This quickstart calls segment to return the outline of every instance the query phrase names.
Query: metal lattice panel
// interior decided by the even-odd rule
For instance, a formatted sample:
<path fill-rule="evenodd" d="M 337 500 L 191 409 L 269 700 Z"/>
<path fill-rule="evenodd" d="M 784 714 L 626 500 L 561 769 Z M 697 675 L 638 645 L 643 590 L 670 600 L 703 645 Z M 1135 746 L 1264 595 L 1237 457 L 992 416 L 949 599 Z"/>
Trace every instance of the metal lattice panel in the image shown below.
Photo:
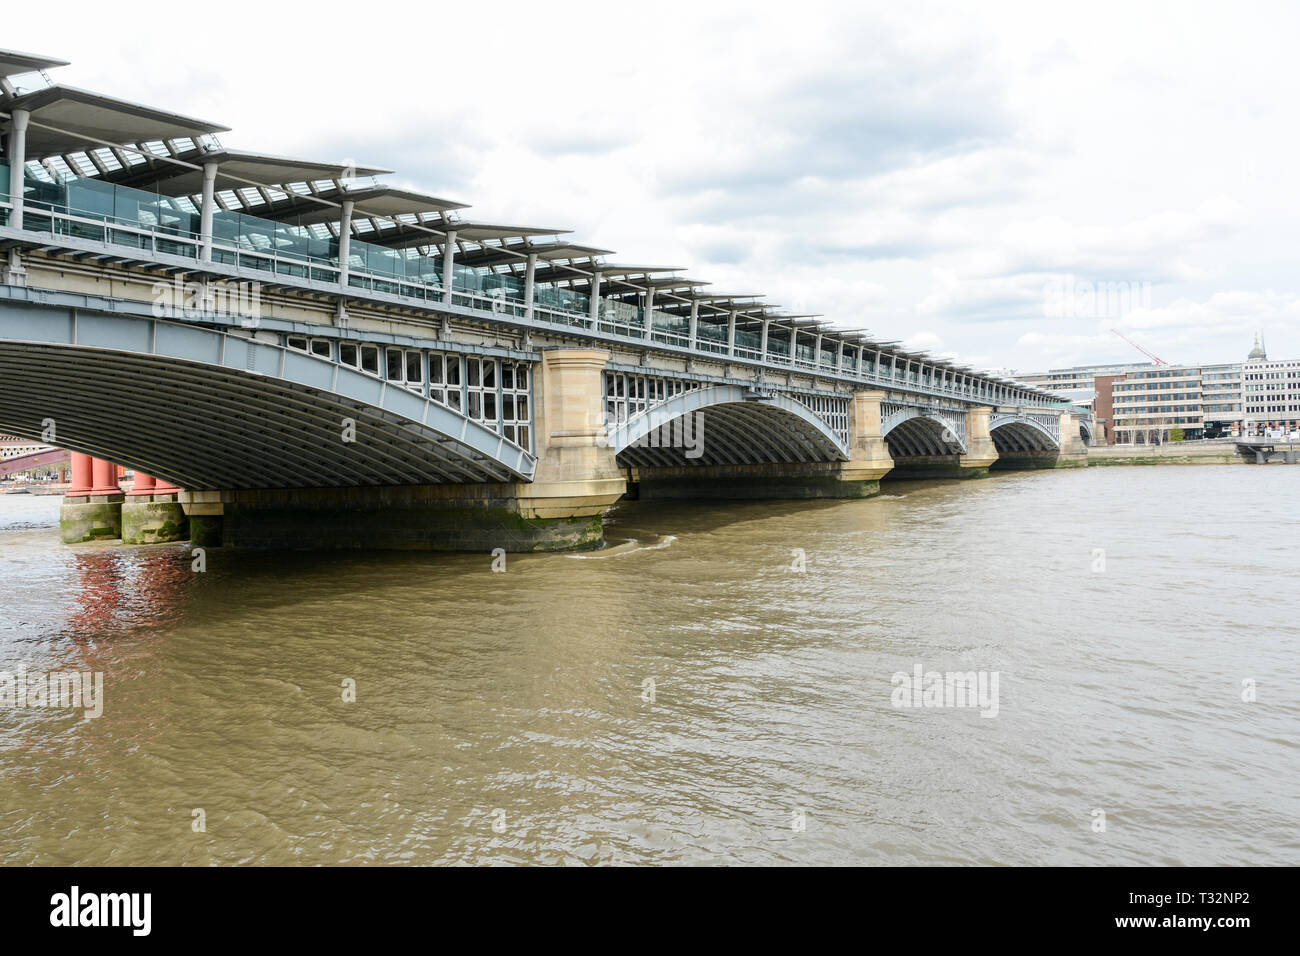
<path fill-rule="evenodd" d="M 990 420 L 990 436 L 999 450 L 1022 451 L 1047 451 L 1060 449 L 1059 416 L 1051 415 L 1000 413 L 992 416 Z"/>

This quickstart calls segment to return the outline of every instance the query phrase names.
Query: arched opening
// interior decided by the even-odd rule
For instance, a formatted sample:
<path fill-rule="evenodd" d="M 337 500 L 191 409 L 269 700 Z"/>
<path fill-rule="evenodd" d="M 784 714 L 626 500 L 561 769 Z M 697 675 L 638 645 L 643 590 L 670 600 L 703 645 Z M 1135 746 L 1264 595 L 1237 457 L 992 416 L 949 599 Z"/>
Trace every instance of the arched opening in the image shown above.
<path fill-rule="evenodd" d="M 917 459 L 953 458 L 965 453 L 965 445 L 960 435 L 946 422 L 930 416 L 918 415 L 899 422 L 883 436 L 895 461 Z"/>

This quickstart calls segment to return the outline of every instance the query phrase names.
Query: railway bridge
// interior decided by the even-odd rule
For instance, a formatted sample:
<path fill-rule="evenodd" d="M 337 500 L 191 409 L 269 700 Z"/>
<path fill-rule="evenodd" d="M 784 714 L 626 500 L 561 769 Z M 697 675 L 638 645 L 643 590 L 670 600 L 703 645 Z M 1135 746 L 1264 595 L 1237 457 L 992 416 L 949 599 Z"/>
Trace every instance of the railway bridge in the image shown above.
<path fill-rule="evenodd" d="M 67 540 L 120 533 L 124 521 L 146 541 L 178 536 L 250 546 L 557 549 L 599 544 L 604 513 L 629 490 L 643 497 L 864 497 L 877 493 L 882 476 L 961 477 L 986 475 L 990 467 L 1044 467 L 1085 463 L 1091 419 L 1058 395 L 933 357 L 814 315 L 790 314 L 758 294 L 720 292 L 678 267 L 620 263 L 610 251 L 570 240 L 566 229 L 479 222 L 462 203 L 384 184 L 385 169 L 227 150 L 217 138 L 225 126 L 50 82 L 51 58 L 0 50 L 0 430 L 30 439 L 56 430 L 55 444 L 72 452 L 73 485 L 64 504 Z M 142 479 L 125 503 L 101 466 L 110 462 L 133 468 Z"/>

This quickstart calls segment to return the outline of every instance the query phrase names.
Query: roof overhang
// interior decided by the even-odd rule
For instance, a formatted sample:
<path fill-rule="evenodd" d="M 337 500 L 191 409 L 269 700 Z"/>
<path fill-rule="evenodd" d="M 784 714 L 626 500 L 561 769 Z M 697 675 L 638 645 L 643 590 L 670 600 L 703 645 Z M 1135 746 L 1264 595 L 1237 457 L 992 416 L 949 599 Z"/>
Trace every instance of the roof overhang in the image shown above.
<path fill-rule="evenodd" d="M 69 61 L 35 54 L 29 54 L 18 51 L 0 49 L 0 77 L 7 77 L 69 65 Z"/>
<path fill-rule="evenodd" d="M 217 189 L 237 189 L 252 184 L 271 187 L 292 183 L 342 179 L 385 174 L 392 171 L 380 168 L 304 160 L 233 150 L 198 150 L 185 151 L 172 158 L 146 156 L 145 163 L 110 172 L 100 177 L 107 181 L 138 188 L 148 187 L 168 195 L 177 196 L 201 194 L 203 185 L 203 166 L 214 163 L 217 167 Z"/>
<path fill-rule="evenodd" d="M 89 151 L 107 144 L 122 145 L 181 138 L 228 131 L 229 127 L 67 86 L 53 86 L 0 102 L 0 108 L 7 112 L 19 109 L 31 112 L 26 142 L 27 158 L 38 159 L 80 151 Z"/>

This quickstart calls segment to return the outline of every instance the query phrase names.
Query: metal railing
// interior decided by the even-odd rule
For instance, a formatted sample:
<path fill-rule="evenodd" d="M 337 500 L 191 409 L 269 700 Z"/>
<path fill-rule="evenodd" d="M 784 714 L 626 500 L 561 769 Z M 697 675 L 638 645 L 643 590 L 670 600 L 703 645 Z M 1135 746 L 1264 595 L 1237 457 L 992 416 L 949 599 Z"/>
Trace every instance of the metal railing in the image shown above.
<path fill-rule="evenodd" d="M 1038 407 L 1060 405 L 1054 398 L 1023 393 L 996 395 L 987 387 L 962 387 L 921 381 L 918 374 L 883 368 L 864 360 L 862 369 L 845 362 L 838 365 L 798 355 L 793 357 L 769 347 L 765 354 L 760 349 L 728 344 L 725 326 L 699 326 L 694 337 L 675 329 L 654 328 L 646 338 L 644 309 L 600 309 L 594 324 L 589 311 L 580 312 L 534 303 L 530 317 L 527 303 L 502 288 L 487 293 L 459 288 L 454 281 L 450 303 L 482 314 L 530 322 L 539 328 L 565 332 L 579 329 L 629 345 L 650 343 L 687 353 L 723 356 L 773 369 L 794 369 L 859 384 L 898 389 L 968 402 L 1001 403 Z M 75 209 L 55 203 L 25 200 L 23 231 L 62 236 L 129 248 L 145 257 L 174 256 L 202 264 L 203 239 L 191 231 Z M 342 271 L 337 261 L 273 248 L 250 248 L 228 237 L 214 236 L 211 241 L 211 261 L 246 271 L 339 285 Z M 348 289 L 394 296 L 428 306 L 447 302 L 440 279 L 420 281 L 349 265 Z M 0 225 L 8 225 L 12 203 L 0 200 Z"/>

